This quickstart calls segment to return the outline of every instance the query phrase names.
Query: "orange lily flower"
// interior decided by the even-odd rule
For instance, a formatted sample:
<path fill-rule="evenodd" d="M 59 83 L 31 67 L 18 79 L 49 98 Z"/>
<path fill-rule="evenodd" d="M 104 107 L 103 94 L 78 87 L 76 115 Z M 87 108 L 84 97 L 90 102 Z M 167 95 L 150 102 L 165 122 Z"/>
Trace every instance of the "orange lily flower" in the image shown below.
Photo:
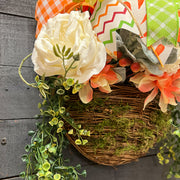
<path fill-rule="evenodd" d="M 159 76 L 142 72 L 137 74 L 129 80 L 135 83 L 140 91 L 143 92 L 147 92 L 151 91 L 151 92 L 147 97 L 145 100 L 144 104 L 144 108 L 145 108 L 147 104 L 153 100 L 157 95 L 160 90 L 161 95 L 160 96 L 159 105 L 162 111 L 165 112 L 167 111 L 167 105 L 169 104 L 173 105 L 177 105 L 176 101 L 180 102 L 180 69 L 174 74 L 169 74 L 166 72 L 161 76 Z"/>
<path fill-rule="evenodd" d="M 117 83 L 121 81 L 121 78 L 119 74 L 115 73 L 112 69 L 113 66 L 111 65 L 106 65 L 100 73 L 96 75 L 93 75 L 90 80 L 86 82 L 82 88 L 81 88 L 79 92 L 79 96 L 80 98 L 83 103 L 87 103 L 91 101 L 93 98 L 93 89 L 91 88 L 99 88 L 99 90 L 106 93 L 110 93 L 112 91 L 110 87 L 110 85 Z"/>

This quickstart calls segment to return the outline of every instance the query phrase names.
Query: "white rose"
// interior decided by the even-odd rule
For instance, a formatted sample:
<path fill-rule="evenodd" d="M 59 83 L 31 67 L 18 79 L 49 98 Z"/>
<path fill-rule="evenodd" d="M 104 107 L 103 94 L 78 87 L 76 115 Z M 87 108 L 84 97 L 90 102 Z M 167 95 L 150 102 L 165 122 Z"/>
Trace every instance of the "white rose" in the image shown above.
<path fill-rule="evenodd" d="M 90 79 L 93 75 L 97 74 L 102 70 L 105 65 L 106 61 L 106 51 L 104 45 L 98 41 L 92 28 L 91 24 L 89 20 L 89 13 L 87 12 L 82 13 L 77 11 L 73 11 L 69 14 L 60 14 L 48 20 L 47 24 L 43 26 L 43 27 L 35 42 L 35 44 L 32 55 L 32 61 L 34 65 L 34 69 L 37 74 L 41 75 L 45 74 L 45 76 L 64 75 L 64 70 L 62 60 L 56 56 L 53 51 L 53 45 L 59 44 L 61 50 L 65 44 L 66 48 L 71 48 L 74 53 L 80 55 L 80 60 L 75 62 L 74 66 L 78 66 L 74 69 L 71 69 L 68 73 L 66 77 L 69 78 L 73 78 L 81 83 L 85 82 Z M 66 68 L 72 63 L 73 59 L 72 57 L 70 60 L 66 60 L 65 62 Z"/>

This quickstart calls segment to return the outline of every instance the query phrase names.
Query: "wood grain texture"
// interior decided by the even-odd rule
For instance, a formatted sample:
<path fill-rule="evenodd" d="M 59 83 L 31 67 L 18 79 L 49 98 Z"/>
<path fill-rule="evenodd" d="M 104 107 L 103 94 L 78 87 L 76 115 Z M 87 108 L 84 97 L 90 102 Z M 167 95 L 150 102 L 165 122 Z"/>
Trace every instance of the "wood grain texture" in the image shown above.
<path fill-rule="evenodd" d="M 0 140 L 1 142 L 3 138 L 7 138 L 6 139 L 7 144 L 4 145 L 0 144 L 0 179 L 2 178 L 15 176 L 19 174 L 24 168 L 24 164 L 21 160 L 21 156 L 25 153 L 24 149 L 25 145 L 29 142 L 29 138 L 27 134 L 28 130 L 35 129 L 35 124 L 36 120 L 30 119 L 28 120 L 0 120 Z"/>
<path fill-rule="evenodd" d="M 7 13 L 7 14 L 23 16 L 34 18 L 35 7 L 37 0 L 0 0 L 0 13 Z"/>
<path fill-rule="evenodd" d="M 39 111 L 37 107 L 38 102 L 41 102 L 38 92 L 38 90 L 30 87 L 23 83 L 20 78 L 18 74 L 18 67 L 0 66 L 0 99 L 1 103 L 0 107 L 0 119 L 12 119 L 27 118 L 31 118 L 35 115 L 39 113 Z M 31 68 L 23 67 L 22 72 L 25 79 L 29 82 L 34 82 L 33 79 L 35 77 L 35 73 L 33 72 L 33 68 Z"/>
<path fill-rule="evenodd" d="M 33 48 L 35 37 L 35 32 L 36 24 L 35 20 L 19 17 L 15 17 L 2 14 L 0 14 L 0 65 L 20 66 L 19 65 L 21 60 L 27 55 L 31 53 Z M 30 60 L 29 62 L 25 64 L 32 67 L 33 66 Z"/>

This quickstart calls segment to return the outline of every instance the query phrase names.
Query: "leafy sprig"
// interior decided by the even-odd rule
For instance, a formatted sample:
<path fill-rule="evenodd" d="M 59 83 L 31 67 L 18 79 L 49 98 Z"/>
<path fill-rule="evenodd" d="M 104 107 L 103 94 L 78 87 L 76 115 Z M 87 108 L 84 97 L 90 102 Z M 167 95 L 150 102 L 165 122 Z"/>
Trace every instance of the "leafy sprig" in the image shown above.
<path fill-rule="evenodd" d="M 157 154 L 159 161 L 159 163 L 163 165 L 165 164 L 169 164 L 170 167 L 169 172 L 167 176 L 167 178 L 175 177 L 176 178 L 180 178 L 180 122 L 179 124 L 180 114 L 179 105 L 175 108 L 171 108 L 172 116 L 172 129 L 167 138 L 165 143 L 160 147 L 160 150 L 158 154 Z"/>
<path fill-rule="evenodd" d="M 65 45 L 61 50 L 57 44 L 53 48 L 54 53 L 59 59 L 62 63 L 64 68 L 64 76 L 53 76 L 46 79 L 44 75 L 40 78 L 38 75 L 34 78 L 36 83 L 32 83 L 34 88 L 38 88 L 42 98 L 42 102 L 37 105 L 40 110 L 40 114 L 36 117 L 42 121 L 36 123 L 37 127 L 37 131 L 30 131 L 28 133 L 31 137 L 31 144 L 25 146 L 25 150 L 27 153 L 22 156 L 22 161 L 26 163 L 26 170 L 19 175 L 27 180 L 32 180 L 36 179 L 41 180 L 78 180 L 80 175 L 86 176 L 86 170 L 79 174 L 80 164 L 75 167 L 66 165 L 65 161 L 63 157 L 63 150 L 67 144 L 66 136 L 65 138 L 66 133 L 76 136 L 78 138 L 74 141 L 78 145 L 84 145 L 88 142 L 85 137 L 90 136 L 90 132 L 85 129 L 82 129 L 80 124 L 76 124 L 67 111 L 64 105 L 65 102 L 70 100 L 70 94 L 76 94 L 79 90 L 83 86 L 76 81 L 75 83 L 74 79 L 66 77 L 69 71 L 76 68 L 75 63 L 77 61 L 79 61 L 79 55 L 74 55 L 70 48 L 66 49 Z M 66 61 L 71 61 L 69 66 L 66 65 Z M 66 126 L 71 127 L 68 131 Z"/>

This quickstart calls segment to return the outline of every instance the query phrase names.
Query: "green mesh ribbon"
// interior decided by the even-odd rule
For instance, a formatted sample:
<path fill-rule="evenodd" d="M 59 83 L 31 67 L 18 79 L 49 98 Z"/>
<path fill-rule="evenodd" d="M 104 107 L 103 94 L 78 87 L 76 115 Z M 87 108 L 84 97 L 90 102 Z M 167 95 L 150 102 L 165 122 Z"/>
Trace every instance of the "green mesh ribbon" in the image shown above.
<path fill-rule="evenodd" d="M 172 43 L 172 44 L 176 45 L 178 37 L 179 26 L 178 9 L 180 6 L 180 0 L 146 0 L 147 18 L 147 46 L 149 46 L 156 42 L 157 41 L 162 38 L 168 38 L 166 39 Z"/>

